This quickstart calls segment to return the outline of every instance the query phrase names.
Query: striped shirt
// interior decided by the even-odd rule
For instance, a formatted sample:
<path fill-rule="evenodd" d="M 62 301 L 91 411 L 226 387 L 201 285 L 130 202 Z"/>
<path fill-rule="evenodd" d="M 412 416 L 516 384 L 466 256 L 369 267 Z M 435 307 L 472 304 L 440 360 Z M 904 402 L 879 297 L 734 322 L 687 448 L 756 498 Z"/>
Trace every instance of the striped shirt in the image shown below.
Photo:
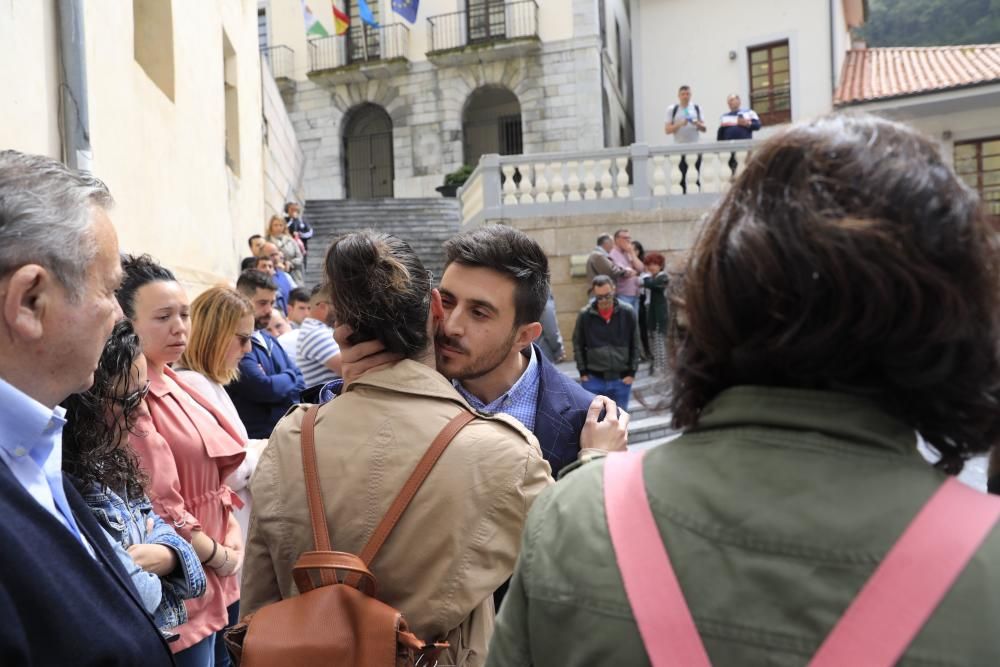
<path fill-rule="evenodd" d="M 296 355 L 296 362 L 302 372 L 307 387 L 331 381 L 338 376 L 326 366 L 327 362 L 340 351 L 339 347 L 333 337 L 333 329 L 322 322 L 312 318 L 305 318 L 298 332 Z"/>

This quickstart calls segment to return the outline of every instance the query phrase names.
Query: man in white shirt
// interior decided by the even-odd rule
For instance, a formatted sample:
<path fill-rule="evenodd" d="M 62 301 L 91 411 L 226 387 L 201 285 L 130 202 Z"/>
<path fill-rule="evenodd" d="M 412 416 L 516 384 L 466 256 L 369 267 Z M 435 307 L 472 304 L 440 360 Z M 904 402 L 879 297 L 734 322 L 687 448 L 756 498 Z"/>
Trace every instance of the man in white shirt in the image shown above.
<path fill-rule="evenodd" d="M 296 345 L 296 362 L 303 374 L 306 387 L 310 387 L 340 378 L 341 366 L 340 348 L 334 339 L 332 326 L 333 318 L 330 303 L 330 294 L 328 285 L 321 285 L 314 288 L 310 300 L 310 316 L 304 319 L 298 331 L 298 339 Z"/>
<path fill-rule="evenodd" d="M 699 142 L 699 134 L 707 131 L 701 111 L 700 106 L 691 102 L 692 96 L 690 86 L 682 85 L 678 91 L 678 104 L 670 105 L 667 110 L 664 130 L 666 134 L 673 135 L 675 143 L 683 144 Z M 686 156 L 682 155 L 680 160 L 681 182 L 682 192 L 687 193 L 686 175 L 688 170 Z M 702 156 L 698 153 L 695 165 L 695 169 L 697 173 L 696 185 L 700 190 L 700 171 Z"/>

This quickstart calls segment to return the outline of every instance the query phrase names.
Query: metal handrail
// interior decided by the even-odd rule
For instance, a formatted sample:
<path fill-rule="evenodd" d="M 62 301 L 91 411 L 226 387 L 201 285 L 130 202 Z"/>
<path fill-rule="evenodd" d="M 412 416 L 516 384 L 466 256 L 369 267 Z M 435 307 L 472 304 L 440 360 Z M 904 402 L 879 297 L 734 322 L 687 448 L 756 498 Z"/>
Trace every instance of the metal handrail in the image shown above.
<path fill-rule="evenodd" d="M 266 59 L 271 70 L 272 74 L 275 79 L 284 78 L 290 78 L 294 69 L 294 50 L 285 45 L 274 45 L 260 48 L 261 57 Z"/>
<path fill-rule="evenodd" d="M 530 37 L 538 37 L 538 4 L 536 0 L 518 0 L 510 3 L 497 2 L 478 7 L 468 7 L 464 10 L 427 17 L 431 52 L 464 47 L 470 44 L 485 43 Z"/>
<path fill-rule="evenodd" d="M 310 71 L 316 71 L 334 69 L 360 62 L 368 62 L 408 57 L 409 41 L 409 27 L 402 23 L 393 23 L 374 27 L 364 25 L 351 27 L 346 34 L 309 39 L 310 53 Z"/>

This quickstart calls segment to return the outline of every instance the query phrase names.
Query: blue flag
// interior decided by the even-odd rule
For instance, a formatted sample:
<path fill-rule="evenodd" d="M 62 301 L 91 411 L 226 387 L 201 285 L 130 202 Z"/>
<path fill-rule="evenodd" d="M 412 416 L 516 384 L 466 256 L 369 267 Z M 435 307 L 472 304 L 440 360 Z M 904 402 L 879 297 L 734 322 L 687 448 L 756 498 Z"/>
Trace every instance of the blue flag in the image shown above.
<path fill-rule="evenodd" d="M 363 22 L 373 27 L 379 28 L 379 23 L 376 21 L 371 9 L 366 0 L 357 0 L 358 6 L 358 13 Z"/>
<path fill-rule="evenodd" d="M 398 14 L 411 23 L 415 23 L 417 18 L 419 0 L 392 0 L 392 9 Z"/>

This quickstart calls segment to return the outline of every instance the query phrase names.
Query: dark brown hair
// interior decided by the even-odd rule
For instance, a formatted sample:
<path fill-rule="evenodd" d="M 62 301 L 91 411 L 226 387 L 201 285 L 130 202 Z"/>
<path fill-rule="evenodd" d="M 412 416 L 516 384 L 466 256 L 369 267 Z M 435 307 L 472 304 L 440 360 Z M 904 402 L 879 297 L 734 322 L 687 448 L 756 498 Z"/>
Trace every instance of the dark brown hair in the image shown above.
<path fill-rule="evenodd" d="M 525 233 L 508 225 L 492 224 L 459 235 L 447 241 L 444 245 L 446 256 L 445 268 L 453 263 L 469 267 L 487 268 L 510 278 L 515 284 L 515 326 L 536 322 L 541 319 L 550 292 L 548 259 L 540 245 Z"/>
<path fill-rule="evenodd" d="M 348 339 L 353 344 L 375 339 L 384 344 L 387 350 L 411 358 L 426 349 L 429 343 L 427 324 L 430 305 L 431 277 L 411 247 L 399 238 L 368 230 L 339 237 L 331 246 L 325 259 L 325 270 L 331 293 L 331 302 L 338 324 L 347 324 L 355 331 Z"/>
<path fill-rule="evenodd" d="M 682 429 L 696 425 L 702 407 L 727 387 L 750 384 L 834 390 L 864 396 L 913 427 L 941 454 L 940 468 L 955 474 L 969 456 L 985 451 L 1000 438 L 1000 254 L 996 227 L 986 218 L 975 194 L 957 178 L 931 142 L 906 126 L 870 116 L 835 115 L 789 129 L 765 142 L 707 221 L 693 249 L 675 300 L 683 311 L 685 327 L 673 323 L 674 424 Z"/>

